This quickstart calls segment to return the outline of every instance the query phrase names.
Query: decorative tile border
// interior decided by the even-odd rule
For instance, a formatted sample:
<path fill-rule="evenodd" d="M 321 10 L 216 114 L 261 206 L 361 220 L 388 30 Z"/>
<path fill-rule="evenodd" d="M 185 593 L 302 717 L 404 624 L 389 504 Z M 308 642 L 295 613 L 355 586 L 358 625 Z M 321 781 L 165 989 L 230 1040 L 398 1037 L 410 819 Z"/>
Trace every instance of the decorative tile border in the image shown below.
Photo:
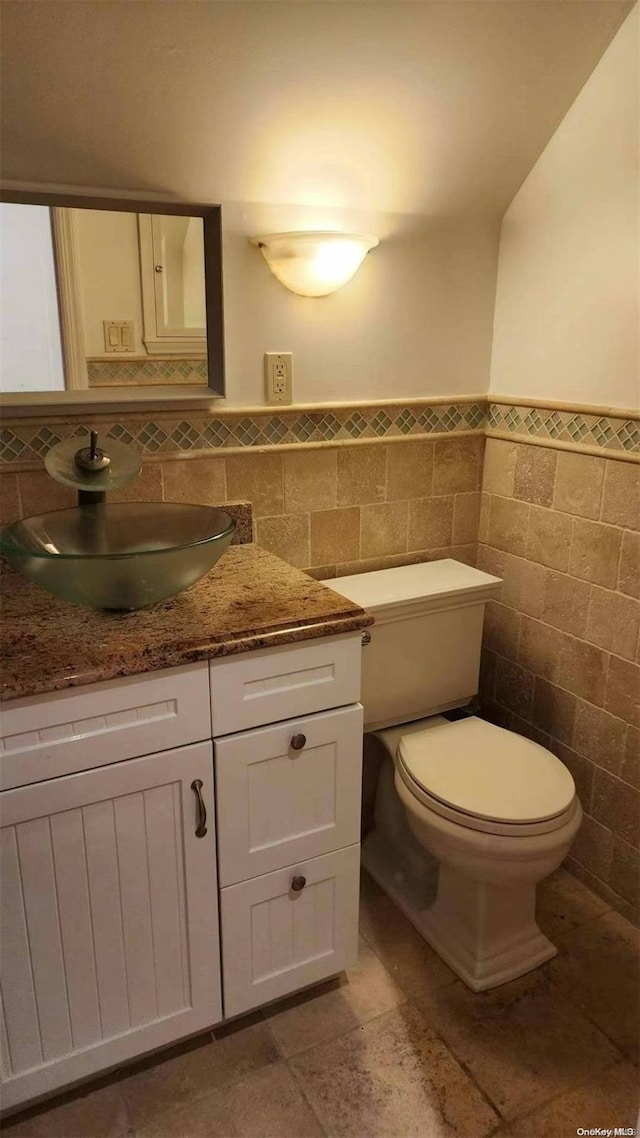
<path fill-rule="evenodd" d="M 485 426 L 485 404 L 477 402 L 427 404 L 421 403 L 362 406 L 340 406 L 321 410 L 279 409 L 277 413 L 225 412 L 215 416 L 191 415 L 187 418 L 166 418 L 166 412 L 149 421 L 140 421 L 131 415 L 122 415 L 113 422 L 100 415 L 100 435 L 137 447 L 145 455 L 161 455 L 173 452 L 200 451 L 271 447 L 281 445 L 315 445 L 336 442 L 378 440 L 480 430 Z M 48 449 L 63 438 L 87 435 L 89 425 L 62 421 L 48 424 L 25 419 L 0 429 L 0 463 L 21 464 L 42 458 Z"/>
<path fill-rule="evenodd" d="M 155 359 L 131 360 L 118 358 L 105 360 L 99 359 L 88 359 L 87 364 L 87 372 L 90 385 L 170 384 L 178 383 L 207 385 L 208 381 L 207 359 L 177 358 L 173 359 Z"/>
<path fill-rule="evenodd" d="M 582 450 L 620 452 L 626 455 L 640 454 L 640 420 L 568 410 L 491 402 L 488 406 L 488 412 L 486 426 L 488 433 L 494 432 L 542 442 L 567 444 Z"/>
<path fill-rule="evenodd" d="M 0 429 L 0 463 L 5 469 L 38 465 L 49 448 L 65 437 L 86 435 L 91 427 L 98 427 L 101 437 L 113 438 L 136 447 L 146 457 L 193 452 L 201 453 L 283 446 L 318 446 L 351 442 L 384 441 L 475 431 L 536 443 L 640 461 L 640 419 L 568 409 L 489 402 L 473 398 L 465 402 L 421 401 L 364 405 L 340 405 L 314 408 L 223 410 L 214 415 L 198 412 L 183 417 L 168 410 L 157 412 L 151 420 L 140 419 L 140 410 L 110 417 L 104 412 L 83 420 L 59 415 L 10 421 Z"/>

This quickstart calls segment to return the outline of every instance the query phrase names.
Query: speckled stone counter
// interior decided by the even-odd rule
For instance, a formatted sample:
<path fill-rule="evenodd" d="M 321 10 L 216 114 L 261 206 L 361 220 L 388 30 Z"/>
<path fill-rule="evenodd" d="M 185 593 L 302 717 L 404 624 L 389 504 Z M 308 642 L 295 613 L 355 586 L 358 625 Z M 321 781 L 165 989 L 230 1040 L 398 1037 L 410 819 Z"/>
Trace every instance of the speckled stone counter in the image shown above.
<path fill-rule="evenodd" d="M 6 700 L 192 663 L 205 658 L 222 656 L 358 630 L 372 623 L 373 618 L 347 599 L 259 547 L 250 544 L 230 547 L 213 570 L 189 590 L 152 608 L 129 613 L 102 612 L 71 605 L 37 588 L 24 578 L 12 572 L 3 573 L 1 584 L 1 699 Z"/>

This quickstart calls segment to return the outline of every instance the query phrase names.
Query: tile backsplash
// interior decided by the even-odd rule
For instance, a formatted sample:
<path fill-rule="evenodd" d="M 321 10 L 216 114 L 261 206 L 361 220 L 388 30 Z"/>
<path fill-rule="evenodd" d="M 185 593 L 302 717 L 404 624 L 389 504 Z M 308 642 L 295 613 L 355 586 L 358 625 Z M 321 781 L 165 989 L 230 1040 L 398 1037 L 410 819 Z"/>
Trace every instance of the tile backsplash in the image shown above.
<path fill-rule="evenodd" d="M 475 557 L 484 438 L 479 433 L 450 438 L 420 439 L 399 443 L 261 451 L 251 449 L 245 453 L 186 456 L 173 455 L 144 462 L 140 479 L 110 496 L 114 501 L 156 499 L 212 504 L 241 500 L 251 502 L 256 542 L 292 563 L 321 577 L 450 555 L 470 562 Z M 3 521 L 74 504 L 75 491 L 52 481 L 42 468 L 1 474 Z"/>

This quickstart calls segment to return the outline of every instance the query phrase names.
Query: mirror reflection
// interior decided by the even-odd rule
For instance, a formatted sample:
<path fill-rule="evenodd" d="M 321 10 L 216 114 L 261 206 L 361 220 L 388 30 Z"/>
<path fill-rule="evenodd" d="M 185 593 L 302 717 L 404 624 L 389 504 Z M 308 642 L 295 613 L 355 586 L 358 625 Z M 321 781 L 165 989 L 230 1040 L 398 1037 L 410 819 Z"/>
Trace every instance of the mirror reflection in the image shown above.
<path fill-rule="evenodd" d="M 86 391 L 92 388 L 208 385 L 207 360 L 204 235 L 202 217 L 60 207 L 2 202 L 0 208 L 0 392 Z"/>

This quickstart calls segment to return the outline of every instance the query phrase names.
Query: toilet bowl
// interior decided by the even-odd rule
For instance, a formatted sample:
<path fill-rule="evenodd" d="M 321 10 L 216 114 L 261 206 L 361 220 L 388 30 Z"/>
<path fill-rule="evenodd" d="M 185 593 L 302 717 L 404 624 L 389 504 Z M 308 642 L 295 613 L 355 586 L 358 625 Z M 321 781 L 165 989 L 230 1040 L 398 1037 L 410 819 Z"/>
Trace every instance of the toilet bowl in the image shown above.
<path fill-rule="evenodd" d="M 556 757 L 535 743 L 471 716 L 454 723 L 440 719 L 405 737 L 401 736 L 395 757 L 394 791 L 404 809 L 409 829 L 417 841 L 440 865 L 434 904 L 420 914 L 418 927 L 430 944 L 474 991 L 482 991 L 524 974 L 555 955 L 556 949 L 540 931 L 535 920 L 535 892 L 538 882 L 553 872 L 564 859 L 580 826 L 582 813 L 570 773 Z M 484 772 L 481 786 L 474 782 L 474 769 Z"/>
<path fill-rule="evenodd" d="M 375 827 L 362 844 L 362 863 L 437 952 L 473 991 L 479 992 L 514 979 L 550 959 L 558 951 L 535 924 L 535 886 L 554 871 L 564 859 L 581 824 L 582 812 L 571 773 L 557 757 L 534 741 L 461 711 L 477 690 L 484 603 L 498 592 L 501 581 L 470 567 L 448 560 L 341 578 L 331 585 L 373 613 L 377 621 L 363 655 L 363 699 L 366 729 L 378 736 L 389 756 L 380 773 L 375 806 Z M 456 715 L 440 714 L 456 707 Z"/>

